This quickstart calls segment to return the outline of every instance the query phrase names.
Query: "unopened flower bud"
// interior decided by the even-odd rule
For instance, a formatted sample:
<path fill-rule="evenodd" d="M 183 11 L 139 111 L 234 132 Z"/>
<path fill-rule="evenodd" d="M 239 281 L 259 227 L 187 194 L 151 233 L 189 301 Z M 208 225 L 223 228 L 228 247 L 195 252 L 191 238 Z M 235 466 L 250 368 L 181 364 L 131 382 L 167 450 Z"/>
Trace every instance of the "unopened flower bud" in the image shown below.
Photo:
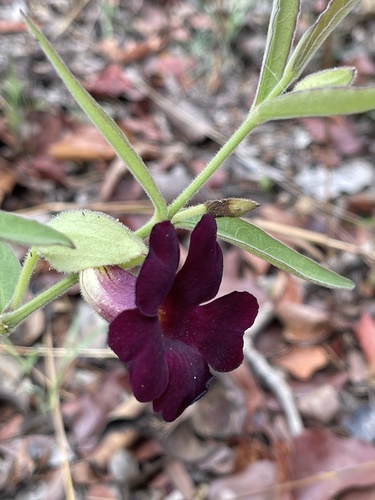
<path fill-rule="evenodd" d="M 121 312 L 127 309 L 135 308 L 135 291 L 136 277 L 127 271 L 118 266 L 106 266 L 102 267 L 86 269 L 80 272 L 80 284 L 81 292 L 84 298 L 88 303 L 101 317 L 110 322 Z"/>
<path fill-rule="evenodd" d="M 249 199 L 237 198 L 229 198 L 225 199 L 208 201 L 205 204 L 208 213 L 215 217 L 239 217 L 252 210 L 258 207 L 260 205 L 257 202 Z"/>

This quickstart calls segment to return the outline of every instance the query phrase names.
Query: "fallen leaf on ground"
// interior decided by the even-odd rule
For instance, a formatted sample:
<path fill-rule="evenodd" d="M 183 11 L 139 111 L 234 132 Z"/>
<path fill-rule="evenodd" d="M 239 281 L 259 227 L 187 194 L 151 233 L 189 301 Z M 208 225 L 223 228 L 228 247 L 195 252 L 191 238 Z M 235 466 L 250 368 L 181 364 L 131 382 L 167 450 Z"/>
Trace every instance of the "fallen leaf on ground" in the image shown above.
<path fill-rule="evenodd" d="M 308 304 L 297 303 L 284 300 L 280 300 L 276 305 L 275 310 L 277 316 L 283 325 L 283 336 L 287 341 L 295 343 L 319 343 L 327 338 L 334 331 L 334 327 L 332 319 L 332 315 L 330 312 Z"/>
<path fill-rule="evenodd" d="M 294 346 L 286 354 L 275 359 L 273 363 L 285 369 L 293 376 L 300 380 L 308 380 L 316 371 L 325 367 L 329 363 L 330 359 L 325 349 L 321 346 L 301 347 Z"/>
<path fill-rule="evenodd" d="M 213 381 L 207 394 L 196 403 L 194 412 L 191 418 L 191 424 L 197 435 L 201 438 L 210 439 L 214 438 L 219 439 L 223 439 L 228 438 L 233 435 L 237 435 L 243 432 L 245 421 L 247 415 L 243 393 L 228 376 L 220 376 Z"/>
<path fill-rule="evenodd" d="M 94 126 L 88 125 L 82 125 L 73 132 L 69 133 L 62 139 L 52 144 L 49 148 L 48 152 L 54 159 L 61 160 L 87 161 L 98 160 L 110 160 L 115 157 L 115 153 L 113 149 L 106 141 L 98 130 Z"/>
<path fill-rule="evenodd" d="M 2 205 L 4 198 L 12 193 L 15 186 L 17 182 L 17 178 L 15 173 L 11 167 L 10 163 L 9 163 L 4 159 L 0 158 L 0 206 Z"/>
<path fill-rule="evenodd" d="M 375 372 L 375 322 L 374 320 L 368 311 L 364 311 L 361 315 L 359 323 L 355 329 L 355 333 L 364 354 L 368 362 L 371 372 Z"/>
<path fill-rule="evenodd" d="M 249 465 L 243 472 L 214 480 L 210 484 L 207 496 L 208 500 L 225 500 L 229 498 L 236 498 L 240 497 L 244 498 L 248 495 L 253 500 L 263 500 L 267 498 L 262 490 L 277 484 L 277 470 L 276 463 L 268 460 L 259 460 Z M 283 496 L 283 500 L 286 500 L 287 497 Z"/>
<path fill-rule="evenodd" d="M 340 409 L 340 402 L 338 393 L 332 385 L 325 384 L 313 390 L 296 395 L 296 400 L 298 408 L 303 416 L 313 419 L 324 424 L 328 424 L 330 422 L 336 417 L 338 412 Z"/>
<path fill-rule="evenodd" d="M 99 73 L 90 77 L 90 79 L 84 83 L 84 86 L 89 93 L 96 97 L 104 98 L 108 97 L 110 98 L 124 96 L 130 101 L 137 101 L 144 98 L 144 94 L 133 86 L 134 85 L 128 80 L 124 74 L 122 66 L 114 63 L 107 66 Z"/>
<path fill-rule="evenodd" d="M 294 448 L 291 462 L 292 476 L 294 480 L 306 480 L 305 485 L 297 487 L 294 491 L 296 500 L 332 500 L 341 492 L 350 488 L 375 484 L 375 447 L 371 445 L 352 438 L 343 439 L 335 436 L 329 430 L 321 429 L 307 429 L 294 439 Z"/>

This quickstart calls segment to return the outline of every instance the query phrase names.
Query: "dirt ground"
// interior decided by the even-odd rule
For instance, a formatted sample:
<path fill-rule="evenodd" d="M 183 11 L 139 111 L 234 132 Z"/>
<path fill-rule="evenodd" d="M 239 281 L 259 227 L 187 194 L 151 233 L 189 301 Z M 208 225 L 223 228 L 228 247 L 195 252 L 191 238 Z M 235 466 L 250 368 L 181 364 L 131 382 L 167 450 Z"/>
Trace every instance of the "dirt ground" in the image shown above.
<path fill-rule="evenodd" d="M 231 197 L 248 197 L 261 204 L 249 216 L 254 223 L 293 248 L 354 281 L 354 291 L 326 289 L 297 279 L 240 249 L 224 244 L 224 277 L 220 293 L 243 289 L 256 295 L 261 312 L 245 347 L 245 363 L 232 373 L 218 375 L 206 396 L 188 408 L 178 420 L 168 424 L 132 396 L 126 370 L 107 346 L 107 326 L 80 297 L 78 286 L 30 317 L 0 344 L 0 499 L 153 499 L 210 499 L 354 500 L 375 498 L 375 304 L 374 299 L 375 111 L 349 117 L 313 118 L 269 123 L 256 129 L 196 196 L 194 202 Z M 173 200 L 204 166 L 244 119 L 254 98 L 272 2 L 209 0 L 124 0 L 49 0 L 0 0 L 0 208 L 45 222 L 58 212 L 75 208 L 93 208 L 115 216 L 135 231 L 148 219 L 152 209 L 140 187 L 77 106 L 27 29 L 19 10 L 29 13 L 80 81 L 122 129 L 147 164 L 168 203 Z M 375 85 L 375 2 L 362 0 L 324 45 L 310 65 L 310 71 L 336 66 L 355 66 L 358 70 L 357 85 Z M 62 278 L 41 260 L 31 282 L 30 298 Z M 296 36 L 300 37 L 327 4 L 320 0 L 304 0 Z M 181 231 L 181 243 L 186 249 L 187 235 Z M 23 260 L 25 249 L 19 246 L 17 256 Z"/>

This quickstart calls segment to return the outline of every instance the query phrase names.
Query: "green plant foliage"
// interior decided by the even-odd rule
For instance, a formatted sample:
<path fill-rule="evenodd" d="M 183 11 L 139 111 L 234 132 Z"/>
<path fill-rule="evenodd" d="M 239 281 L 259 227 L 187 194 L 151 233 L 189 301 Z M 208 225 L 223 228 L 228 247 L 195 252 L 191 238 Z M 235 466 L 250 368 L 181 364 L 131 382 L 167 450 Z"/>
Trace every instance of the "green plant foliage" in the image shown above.
<path fill-rule="evenodd" d="M 83 87 L 70 71 L 48 41 L 33 23 L 28 16 L 24 16 L 27 24 L 30 30 L 38 41 L 45 54 L 68 89 L 78 104 L 128 167 L 130 171 L 138 181 L 153 202 L 155 207 L 162 218 L 166 213 L 166 204 L 147 168 L 122 131 L 117 125 L 105 112 L 88 92 Z"/>
<path fill-rule="evenodd" d="M 300 9 L 300 0 L 275 0 L 274 2 L 268 29 L 266 45 L 262 65 L 257 92 L 253 106 L 260 104 L 278 84 L 283 74 L 293 41 L 294 36 Z"/>
<path fill-rule="evenodd" d="M 350 86 L 353 82 L 356 76 L 357 72 L 356 68 L 352 67 L 341 67 L 320 71 L 309 75 L 304 78 L 295 85 L 293 91 L 305 90 L 313 88 L 323 87 L 327 87 Z"/>
<path fill-rule="evenodd" d="M 375 108 L 375 88 L 332 87 L 328 88 L 324 87 L 320 88 L 290 92 L 272 100 L 263 102 L 257 109 L 258 115 L 261 123 L 272 120 L 276 120 L 292 118 L 320 116 L 343 115 L 366 112 Z"/>
<path fill-rule="evenodd" d="M 87 210 L 73 210 L 58 214 L 49 222 L 49 226 L 62 231 L 71 238 L 74 243 L 74 249 L 51 246 L 46 247 L 37 246 L 36 251 L 49 262 L 52 267 L 61 272 L 78 272 L 84 269 L 110 265 L 134 265 L 139 264 L 147 253 L 147 248 L 143 241 L 117 220 L 104 213 Z"/>
<path fill-rule="evenodd" d="M 258 227 L 245 220 L 224 217 L 217 219 L 217 234 L 219 238 L 229 243 L 237 246 L 259 257 L 277 267 L 301 278 L 324 287 L 333 288 L 353 289 L 354 285 L 350 280 L 341 276 L 336 273 L 325 268 L 309 258 L 302 255 L 282 243 L 268 234 Z M 195 227 L 198 219 L 191 219 L 180 222 L 178 225 L 187 229 L 191 229 Z"/>
<path fill-rule="evenodd" d="M 18 259 L 9 245 L 5 243 L 0 242 L 0 312 L 4 311 L 11 300 L 19 278 L 21 268 Z"/>
<path fill-rule="evenodd" d="M 355 6 L 359 0 L 331 0 L 323 13 L 319 17 L 315 23 L 307 30 L 301 38 L 290 59 L 285 69 L 285 74 L 289 76 L 289 84 L 297 78 L 298 78 L 313 56 L 322 45 L 327 38 L 344 18 Z"/>
<path fill-rule="evenodd" d="M 73 248 L 74 245 L 67 235 L 65 235 L 47 225 L 42 224 L 36 221 L 25 218 L 15 214 L 0 210 L 0 242 L 1 240 L 26 246 L 41 245 L 60 245 Z"/>

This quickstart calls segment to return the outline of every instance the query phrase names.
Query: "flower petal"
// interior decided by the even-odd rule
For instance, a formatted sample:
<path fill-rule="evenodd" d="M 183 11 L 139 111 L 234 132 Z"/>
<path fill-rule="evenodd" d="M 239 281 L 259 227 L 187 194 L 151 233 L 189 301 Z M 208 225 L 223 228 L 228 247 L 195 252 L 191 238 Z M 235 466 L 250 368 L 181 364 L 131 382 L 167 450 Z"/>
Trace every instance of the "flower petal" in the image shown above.
<path fill-rule="evenodd" d="M 149 243 L 149 252 L 141 268 L 137 282 L 136 289 L 136 304 L 141 313 L 147 316 L 157 316 L 158 307 L 163 301 L 171 288 L 179 262 L 179 246 L 177 234 L 172 224 L 168 220 L 155 225 L 151 231 Z"/>
<path fill-rule="evenodd" d="M 252 325 L 258 312 L 258 304 L 256 298 L 248 292 L 233 292 L 200 307 L 195 307 L 185 311 L 183 315 L 168 309 L 167 319 L 163 323 L 164 336 L 178 340 L 196 348 L 211 367 L 218 371 L 230 371 L 238 367 L 243 359 L 243 332 Z"/>
<path fill-rule="evenodd" d="M 206 214 L 202 218 L 193 231 L 191 235 L 189 253 L 183 266 L 177 275 L 172 288 L 167 298 L 166 306 L 182 308 L 188 308 L 212 300 L 218 292 L 222 277 L 223 267 L 223 257 L 221 249 L 216 240 L 216 221 L 212 215 Z"/>
<path fill-rule="evenodd" d="M 130 382 L 135 396 L 139 401 L 143 402 L 150 401 L 160 396 L 167 386 L 169 377 L 169 372 L 164 350 L 163 340 L 159 322 L 157 318 L 151 318 L 143 316 L 137 309 L 122 311 L 112 322 L 109 327 L 108 342 L 109 346 L 117 355 L 121 361 L 128 365 Z"/>
<path fill-rule="evenodd" d="M 210 372 L 207 364 L 197 350 L 181 342 L 172 340 L 165 340 L 165 349 L 166 357 L 169 369 L 169 381 L 165 390 L 153 403 L 153 408 L 155 412 L 161 412 L 164 420 L 170 422 L 174 420 L 190 405 L 206 393 L 208 388 L 209 383 L 213 377 Z"/>
<path fill-rule="evenodd" d="M 99 268 L 91 268 L 80 271 L 80 286 L 82 295 L 95 311 L 108 322 L 112 321 L 120 312 L 126 309 L 131 309 L 135 307 L 135 297 L 136 277 L 118 266 L 107 266 Z"/>

